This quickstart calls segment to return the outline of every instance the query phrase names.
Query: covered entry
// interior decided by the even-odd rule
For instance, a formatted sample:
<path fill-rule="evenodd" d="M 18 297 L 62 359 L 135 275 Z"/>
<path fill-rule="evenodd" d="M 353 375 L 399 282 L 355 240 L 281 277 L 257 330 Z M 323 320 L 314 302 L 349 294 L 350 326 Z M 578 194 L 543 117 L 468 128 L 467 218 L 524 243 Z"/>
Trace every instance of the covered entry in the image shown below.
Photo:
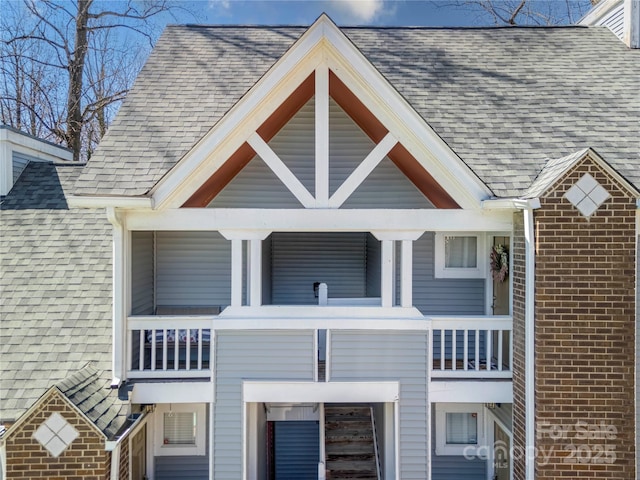
<path fill-rule="evenodd" d="M 267 427 L 266 432 L 267 452 L 268 480 L 316 480 L 318 476 L 318 464 L 320 457 L 320 404 L 263 404 L 266 413 Z"/>

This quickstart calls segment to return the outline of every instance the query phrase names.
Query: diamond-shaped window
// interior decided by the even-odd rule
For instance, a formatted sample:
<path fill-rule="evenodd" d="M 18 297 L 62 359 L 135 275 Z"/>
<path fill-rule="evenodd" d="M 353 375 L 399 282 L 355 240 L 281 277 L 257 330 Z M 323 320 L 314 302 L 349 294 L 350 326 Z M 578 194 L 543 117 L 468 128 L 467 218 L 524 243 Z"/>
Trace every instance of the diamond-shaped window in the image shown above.
<path fill-rule="evenodd" d="M 599 184 L 591 175 L 587 173 L 582 176 L 578 182 L 569 189 L 564 196 L 567 200 L 579 210 L 583 216 L 590 217 L 610 196 L 606 189 Z"/>
<path fill-rule="evenodd" d="M 66 450 L 69 446 L 79 435 L 76 429 L 71 425 L 58 413 L 54 413 L 34 432 L 33 436 L 53 457 L 57 457 Z"/>

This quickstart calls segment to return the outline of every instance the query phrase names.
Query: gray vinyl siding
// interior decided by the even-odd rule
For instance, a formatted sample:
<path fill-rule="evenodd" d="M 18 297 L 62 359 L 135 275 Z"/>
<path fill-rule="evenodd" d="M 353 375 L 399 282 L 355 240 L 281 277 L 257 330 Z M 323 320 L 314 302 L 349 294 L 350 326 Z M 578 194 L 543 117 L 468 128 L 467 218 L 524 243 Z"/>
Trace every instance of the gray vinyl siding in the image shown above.
<path fill-rule="evenodd" d="M 231 290 L 231 242 L 226 240 L 217 232 L 163 232 L 156 232 L 156 265 L 157 271 L 156 302 L 157 306 L 226 306 L 230 304 Z"/>
<path fill-rule="evenodd" d="M 12 165 L 13 183 L 14 185 L 24 169 L 30 161 L 38 161 L 38 159 L 29 156 L 18 152 L 12 151 Z"/>
<path fill-rule="evenodd" d="M 259 157 L 255 157 L 220 193 L 208 206 L 217 208 L 302 208 L 301 204 Z M 342 208 L 432 208 L 432 204 L 404 175 L 389 159 L 385 158 L 344 204 Z M 312 98 L 281 130 L 269 143 L 271 148 L 311 194 L 315 195 L 315 122 L 314 99 Z M 334 101 L 330 99 L 329 138 L 329 180 L 330 194 L 334 193 L 337 189 L 366 157 L 375 145 Z"/>
<path fill-rule="evenodd" d="M 478 458 L 474 459 L 467 459 L 463 456 L 454 456 L 448 455 L 446 456 L 436 455 L 435 450 L 436 439 L 435 438 L 435 420 L 434 420 L 431 434 L 432 442 L 432 476 L 431 480 L 486 480 L 486 461 Z M 432 405 L 432 419 L 435 419 L 435 405 Z"/>
<path fill-rule="evenodd" d="M 206 456 L 157 456 L 155 459 L 155 480 L 209 480 L 209 458 Z"/>
<path fill-rule="evenodd" d="M 405 480 L 422 480 L 427 477 L 427 462 L 425 453 L 428 447 L 429 426 L 427 416 L 428 392 L 427 381 L 427 362 L 428 334 L 422 331 L 408 332 L 380 331 L 351 331 L 333 330 L 331 334 L 331 355 L 329 371 L 331 381 L 400 381 L 399 424 L 400 476 Z"/>
<path fill-rule="evenodd" d="M 313 286 L 314 282 L 328 283 L 329 297 L 364 297 L 366 293 L 366 233 L 273 233 L 272 238 L 272 299 L 274 304 L 317 304 L 318 300 L 314 296 Z"/>
<path fill-rule="evenodd" d="M 270 234 L 262 243 L 262 302 L 264 305 L 268 305 L 272 304 L 272 274 L 271 270 L 272 254 L 272 237 Z"/>
<path fill-rule="evenodd" d="M 237 480 L 242 475 L 242 379 L 310 381 L 314 379 L 314 351 L 313 330 L 308 331 L 218 331 L 216 337 L 216 386 L 214 410 L 214 479 L 219 480 Z"/>
<path fill-rule="evenodd" d="M 425 315 L 485 315 L 485 281 L 481 279 L 446 279 L 434 278 L 434 233 L 427 232 L 413 244 L 413 304 Z"/>
<path fill-rule="evenodd" d="M 366 239 L 366 245 L 367 249 L 366 254 L 366 297 L 381 297 L 381 242 L 369 233 Z"/>
<path fill-rule="evenodd" d="M 154 246 L 153 239 L 154 233 L 146 231 L 135 231 L 131 233 L 132 246 L 131 249 L 131 288 L 132 294 L 131 315 L 149 315 L 154 313 Z"/>

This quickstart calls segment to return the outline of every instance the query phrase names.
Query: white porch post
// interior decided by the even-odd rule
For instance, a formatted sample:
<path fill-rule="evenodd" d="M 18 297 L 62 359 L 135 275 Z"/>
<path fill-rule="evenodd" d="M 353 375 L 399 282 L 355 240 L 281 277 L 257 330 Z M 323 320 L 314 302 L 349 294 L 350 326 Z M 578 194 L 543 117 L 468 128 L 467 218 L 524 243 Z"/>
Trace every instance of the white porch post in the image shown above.
<path fill-rule="evenodd" d="M 381 267 L 381 303 L 382 307 L 392 307 L 394 302 L 395 293 L 394 289 L 395 271 L 395 242 L 392 240 L 382 240 Z"/>
<path fill-rule="evenodd" d="M 402 240 L 401 245 L 402 245 L 401 256 L 401 306 L 407 308 L 412 307 L 412 280 L 413 274 L 412 267 L 413 263 L 412 256 L 413 240 Z"/>
<path fill-rule="evenodd" d="M 234 238 L 232 241 L 232 245 L 231 286 L 231 306 L 235 307 L 242 306 L 243 276 L 243 240 Z"/>
<path fill-rule="evenodd" d="M 262 240 L 258 239 L 250 239 L 249 244 L 249 306 L 261 306 L 262 300 Z"/>

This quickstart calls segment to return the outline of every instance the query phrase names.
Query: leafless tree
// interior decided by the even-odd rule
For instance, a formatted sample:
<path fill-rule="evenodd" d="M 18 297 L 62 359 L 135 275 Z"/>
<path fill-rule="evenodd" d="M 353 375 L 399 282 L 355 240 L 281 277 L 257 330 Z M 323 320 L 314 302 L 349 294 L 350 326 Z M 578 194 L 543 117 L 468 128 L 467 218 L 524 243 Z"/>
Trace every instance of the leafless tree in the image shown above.
<path fill-rule="evenodd" d="M 494 25 L 543 25 L 547 26 L 569 24 L 577 22 L 592 6 L 600 0 L 461 0 L 454 3 L 460 8 L 477 8 L 487 16 Z"/>
<path fill-rule="evenodd" d="M 22 3 L 7 2 L 3 5 L 1 70 L 3 75 L 0 94 L 0 110 L 3 122 L 28 132 L 64 144 L 74 151 L 74 161 L 88 157 L 108 127 L 117 106 L 125 96 L 142 63 L 139 59 L 145 56 L 159 32 L 154 19 L 183 9 L 180 3 L 167 0 L 131 0 L 123 1 L 79 0 L 72 2 L 61 0 L 22 0 Z"/>

